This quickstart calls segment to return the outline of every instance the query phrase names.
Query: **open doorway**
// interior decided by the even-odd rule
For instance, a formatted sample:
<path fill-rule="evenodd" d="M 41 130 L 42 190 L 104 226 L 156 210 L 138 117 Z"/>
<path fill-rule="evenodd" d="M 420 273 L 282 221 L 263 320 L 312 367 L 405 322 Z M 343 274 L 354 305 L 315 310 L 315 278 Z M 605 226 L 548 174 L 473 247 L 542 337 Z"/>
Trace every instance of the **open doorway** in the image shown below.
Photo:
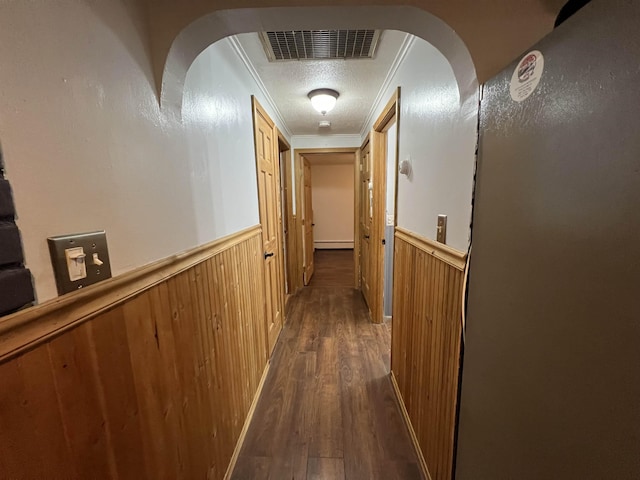
<path fill-rule="evenodd" d="M 373 323 L 381 323 L 392 316 L 394 238 L 396 222 L 397 161 L 400 89 L 398 88 L 380 114 L 361 148 L 361 163 L 359 171 L 358 194 L 360 201 L 359 217 L 361 254 L 360 286 Z"/>
<path fill-rule="evenodd" d="M 297 242 L 295 230 L 295 217 L 293 211 L 293 199 L 291 153 L 291 147 L 282 132 L 278 131 L 278 143 L 280 178 L 280 191 L 282 223 L 283 253 L 283 266 L 285 294 L 286 302 L 293 295 L 300 286 L 297 276 L 296 261 L 297 263 Z"/>
<path fill-rule="evenodd" d="M 337 283 L 354 286 L 355 272 L 357 268 L 357 237 L 354 222 L 356 208 L 357 148 L 296 149 L 296 159 L 297 201 L 303 216 L 299 237 L 302 241 L 304 284 L 309 285 L 313 280 L 315 284 L 326 282 L 337 285 Z M 322 260 L 318 266 L 316 259 Z"/>

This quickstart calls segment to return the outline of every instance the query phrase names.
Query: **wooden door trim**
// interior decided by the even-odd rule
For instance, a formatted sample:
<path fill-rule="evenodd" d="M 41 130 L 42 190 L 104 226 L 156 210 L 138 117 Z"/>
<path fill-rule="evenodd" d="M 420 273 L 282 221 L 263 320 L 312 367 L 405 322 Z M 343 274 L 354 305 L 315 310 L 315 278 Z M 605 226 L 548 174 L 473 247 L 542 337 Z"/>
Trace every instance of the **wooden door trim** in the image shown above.
<path fill-rule="evenodd" d="M 357 149 L 355 153 L 354 170 L 354 289 L 360 289 L 360 256 L 359 252 L 361 247 L 360 242 L 360 220 L 359 216 L 360 212 L 360 197 L 359 193 L 360 185 L 360 175 L 361 153 L 361 149 Z"/>
<path fill-rule="evenodd" d="M 309 159 L 304 156 L 302 157 L 303 169 L 303 182 L 302 184 L 304 193 L 303 196 L 304 227 L 303 228 L 304 248 L 303 283 L 305 287 L 309 285 L 315 269 L 314 249 L 314 237 L 313 228 L 315 224 L 313 219 L 312 190 L 311 163 Z M 309 244 L 309 236 L 311 239 L 311 244 Z M 307 186 L 309 190 L 307 194 Z"/>
<path fill-rule="evenodd" d="M 282 207 L 283 213 L 287 215 L 288 232 L 287 236 L 290 240 L 287 245 L 287 252 L 286 259 L 283 254 L 284 268 L 287 272 L 287 276 L 290 280 L 290 290 L 289 295 L 295 294 L 298 289 L 302 287 L 302 283 L 298 277 L 297 272 L 297 255 L 298 243 L 296 237 L 296 217 L 293 213 L 293 171 L 291 163 L 292 153 L 291 146 L 280 130 L 276 126 L 280 153 L 285 153 L 285 163 L 283 169 L 285 178 L 281 180 L 285 188 L 285 203 Z"/>
<path fill-rule="evenodd" d="M 372 250 L 373 266 L 372 279 L 373 287 L 371 312 L 373 323 L 380 323 L 384 321 L 383 297 L 384 261 L 384 247 L 382 243 L 384 237 L 386 193 L 386 132 L 395 122 L 397 126 L 396 147 L 396 171 L 400 141 L 399 119 L 400 87 L 398 87 L 389 100 L 375 122 L 369 137 L 373 161 L 374 214 L 372 221 L 372 237 L 375 237 Z M 397 223 L 397 185 L 398 179 L 396 174 L 395 188 L 394 227 Z"/>
<path fill-rule="evenodd" d="M 278 136 L 278 140 L 281 145 L 279 145 L 280 152 L 284 151 L 291 150 L 291 145 L 283 134 L 278 128 L 277 130 Z"/>
<path fill-rule="evenodd" d="M 397 117 L 398 111 L 398 105 L 400 97 L 400 87 L 398 87 L 391 97 L 387 103 L 379 116 L 374 123 L 373 130 L 379 132 L 384 132 L 391 123 L 391 120 L 395 117 Z"/>

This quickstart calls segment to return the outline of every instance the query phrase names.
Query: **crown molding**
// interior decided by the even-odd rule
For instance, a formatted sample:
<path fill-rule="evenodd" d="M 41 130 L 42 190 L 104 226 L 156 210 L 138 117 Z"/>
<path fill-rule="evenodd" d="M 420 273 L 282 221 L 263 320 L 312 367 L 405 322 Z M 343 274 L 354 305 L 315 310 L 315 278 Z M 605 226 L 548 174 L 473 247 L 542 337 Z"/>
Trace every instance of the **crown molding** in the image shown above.
<path fill-rule="evenodd" d="M 368 127 L 373 124 L 374 118 L 380 104 L 383 104 L 386 100 L 384 96 L 400 66 L 405 58 L 416 37 L 407 33 L 401 46 L 381 86 L 369 112 L 361 128 L 360 135 L 361 139 L 364 139 L 367 134 L 369 129 Z"/>
<path fill-rule="evenodd" d="M 227 37 L 227 40 L 232 49 L 244 65 L 256 84 L 274 115 L 276 123 L 282 127 L 282 131 L 290 142 L 291 137 L 293 136 L 282 115 L 276 105 L 273 99 L 269 93 L 260 76 L 236 36 Z"/>

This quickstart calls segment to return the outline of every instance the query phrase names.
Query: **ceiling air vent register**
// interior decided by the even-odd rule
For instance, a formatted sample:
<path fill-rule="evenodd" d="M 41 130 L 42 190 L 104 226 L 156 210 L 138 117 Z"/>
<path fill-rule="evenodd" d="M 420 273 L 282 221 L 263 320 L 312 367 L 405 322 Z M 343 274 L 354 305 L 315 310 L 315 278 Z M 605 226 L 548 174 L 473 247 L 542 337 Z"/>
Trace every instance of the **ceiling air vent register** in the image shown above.
<path fill-rule="evenodd" d="M 380 30 L 305 30 L 303 31 L 290 31 L 262 32 L 260 36 L 269 61 L 306 60 L 339 59 L 352 59 L 373 58 L 380 35 Z"/>

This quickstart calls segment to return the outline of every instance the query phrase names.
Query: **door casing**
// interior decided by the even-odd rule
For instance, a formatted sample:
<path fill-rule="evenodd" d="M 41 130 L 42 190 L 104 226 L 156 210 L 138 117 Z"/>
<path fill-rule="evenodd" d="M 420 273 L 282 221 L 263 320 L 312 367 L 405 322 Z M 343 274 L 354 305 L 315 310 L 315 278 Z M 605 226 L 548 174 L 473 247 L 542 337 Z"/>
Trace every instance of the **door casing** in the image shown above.
<path fill-rule="evenodd" d="M 371 242 L 370 255 L 371 279 L 372 283 L 370 292 L 371 302 L 369 306 L 371 314 L 371 320 L 375 323 L 384 323 L 383 294 L 384 266 L 385 211 L 386 207 L 386 165 L 387 161 L 386 132 L 395 122 L 397 126 L 396 159 L 396 170 L 400 140 L 400 117 L 399 113 L 400 99 L 400 87 L 398 87 L 384 108 L 375 122 L 368 138 L 371 145 L 373 188 L 373 214 L 370 238 Z M 394 229 L 397 224 L 397 188 L 398 176 L 396 175 L 394 210 Z"/>

